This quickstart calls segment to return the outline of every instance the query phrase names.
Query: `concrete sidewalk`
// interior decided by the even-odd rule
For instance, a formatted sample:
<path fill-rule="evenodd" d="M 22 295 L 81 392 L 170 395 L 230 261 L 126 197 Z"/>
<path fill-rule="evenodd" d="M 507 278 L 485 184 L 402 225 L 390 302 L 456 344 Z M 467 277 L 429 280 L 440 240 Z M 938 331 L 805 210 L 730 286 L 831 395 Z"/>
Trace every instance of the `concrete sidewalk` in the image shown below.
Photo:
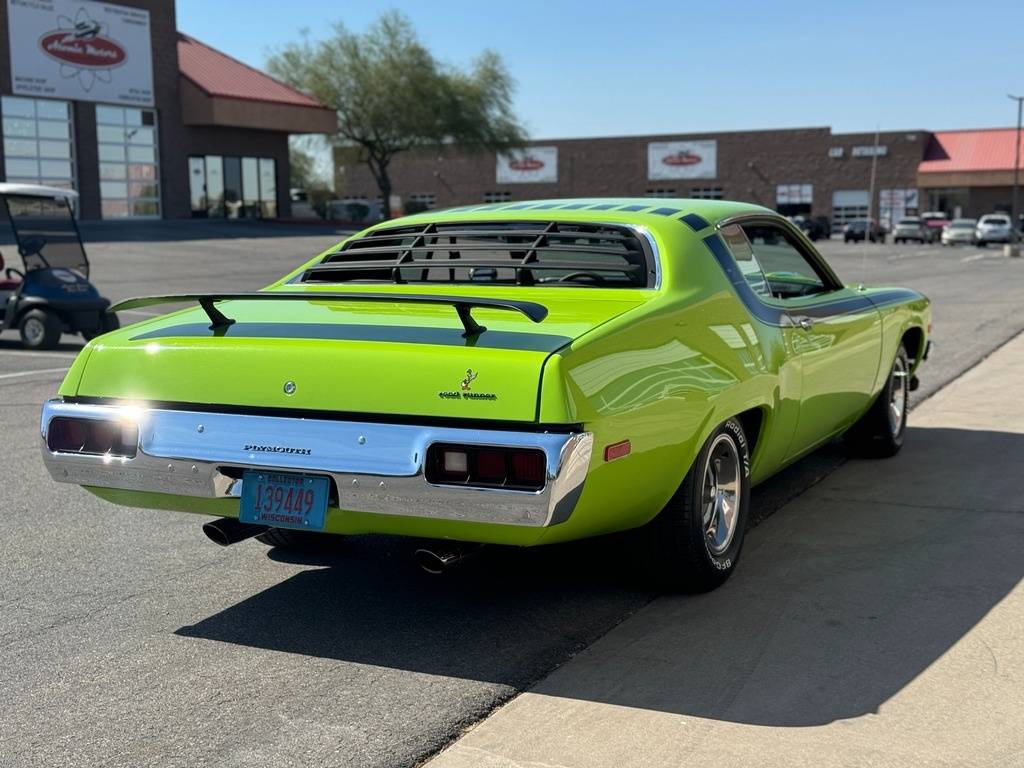
<path fill-rule="evenodd" d="M 851 461 L 756 528 L 748 538 L 740 571 L 725 587 L 709 595 L 657 599 L 537 685 L 490 716 L 430 762 L 431 768 L 700 766 L 717 765 L 798 767 L 857 766 L 1024 766 L 1024 472 L 1024 338 L 1018 337 L 914 411 L 904 451 L 893 460 Z"/>

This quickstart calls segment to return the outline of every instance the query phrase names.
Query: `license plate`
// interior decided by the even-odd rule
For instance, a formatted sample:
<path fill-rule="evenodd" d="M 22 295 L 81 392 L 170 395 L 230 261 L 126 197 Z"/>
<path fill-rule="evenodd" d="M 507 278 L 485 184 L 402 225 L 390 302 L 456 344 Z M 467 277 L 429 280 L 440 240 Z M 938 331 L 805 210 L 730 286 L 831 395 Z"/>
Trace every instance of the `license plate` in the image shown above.
<path fill-rule="evenodd" d="M 281 528 L 291 528 L 303 530 L 320 530 L 324 529 L 328 498 L 328 478 L 292 473 L 248 470 L 244 472 L 239 518 L 242 522 Z"/>

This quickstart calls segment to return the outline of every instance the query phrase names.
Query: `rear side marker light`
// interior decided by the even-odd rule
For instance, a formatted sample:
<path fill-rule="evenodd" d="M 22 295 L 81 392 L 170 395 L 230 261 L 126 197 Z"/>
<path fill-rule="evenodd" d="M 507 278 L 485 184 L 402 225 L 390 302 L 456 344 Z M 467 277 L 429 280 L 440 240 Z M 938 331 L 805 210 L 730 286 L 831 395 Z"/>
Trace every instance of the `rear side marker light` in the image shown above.
<path fill-rule="evenodd" d="M 47 431 L 47 447 L 51 452 L 74 453 L 92 455 L 108 455 L 129 458 L 136 456 L 138 439 L 138 429 L 135 424 L 118 421 L 85 419 L 57 416 L 50 421 Z"/>
<path fill-rule="evenodd" d="M 631 444 L 629 440 L 625 440 L 620 442 L 606 446 L 604 453 L 604 460 L 608 462 L 626 456 L 631 452 Z"/>
<path fill-rule="evenodd" d="M 427 481 L 434 484 L 533 491 L 542 490 L 546 481 L 546 456 L 540 449 L 490 446 L 449 445 L 435 444 L 428 449 L 425 472 Z"/>

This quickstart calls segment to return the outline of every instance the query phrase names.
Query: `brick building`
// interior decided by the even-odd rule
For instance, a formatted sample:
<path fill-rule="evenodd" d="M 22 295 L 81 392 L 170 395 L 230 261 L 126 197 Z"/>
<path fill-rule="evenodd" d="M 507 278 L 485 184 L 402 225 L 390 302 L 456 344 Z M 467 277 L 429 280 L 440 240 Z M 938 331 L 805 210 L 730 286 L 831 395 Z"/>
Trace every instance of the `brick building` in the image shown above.
<path fill-rule="evenodd" d="M 1000 148 L 989 153 L 1001 171 L 977 175 L 978 164 L 964 157 L 974 151 L 968 141 L 954 142 L 948 136 L 923 130 L 883 132 L 876 139 L 873 133 L 839 134 L 826 127 L 792 129 L 535 141 L 523 151 L 503 158 L 488 152 L 467 153 L 456 147 L 441 147 L 400 154 L 390 166 L 395 193 L 404 205 L 412 202 L 432 207 L 547 198 L 621 196 L 720 198 L 753 201 L 787 214 L 826 215 L 836 227 L 867 214 L 873 159 L 876 155 L 873 215 L 888 223 L 903 215 L 943 209 L 951 216 L 976 216 L 995 210 L 1010 210 L 1007 159 L 1014 156 L 1006 141 L 1011 132 L 968 132 L 985 135 Z M 347 199 L 373 201 L 378 197 L 373 179 L 352 150 L 342 148 L 335 151 L 336 191 Z"/>
<path fill-rule="evenodd" d="M 88 219 L 215 217 L 277 217 L 290 215 L 288 136 L 293 133 L 333 133 L 337 126 L 334 110 L 177 31 L 175 7 L 171 0 L 115 0 L 103 3 L 79 0 L 0 0 L 0 116 L 3 128 L 0 164 L 3 180 L 76 188 L 80 194 L 79 216 Z"/>

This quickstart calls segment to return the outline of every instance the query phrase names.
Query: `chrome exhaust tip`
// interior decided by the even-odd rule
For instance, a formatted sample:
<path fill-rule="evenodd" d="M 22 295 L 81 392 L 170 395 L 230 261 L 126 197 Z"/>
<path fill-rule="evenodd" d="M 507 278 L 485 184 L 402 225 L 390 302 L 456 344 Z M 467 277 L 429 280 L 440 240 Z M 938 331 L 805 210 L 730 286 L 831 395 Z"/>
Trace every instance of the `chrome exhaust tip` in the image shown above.
<path fill-rule="evenodd" d="M 484 545 L 477 545 L 467 547 L 451 546 L 435 549 L 419 548 L 414 551 L 414 559 L 421 569 L 432 575 L 439 575 L 457 565 L 481 549 Z"/>
<path fill-rule="evenodd" d="M 225 547 L 258 535 L 267 530 L 266 526 L 255 525 L 241 522 L 236 518 L 230 518 L 224 517 L 205 523 L 202 527 L 203 533 L 212 541 L 220 546 Z"/>

